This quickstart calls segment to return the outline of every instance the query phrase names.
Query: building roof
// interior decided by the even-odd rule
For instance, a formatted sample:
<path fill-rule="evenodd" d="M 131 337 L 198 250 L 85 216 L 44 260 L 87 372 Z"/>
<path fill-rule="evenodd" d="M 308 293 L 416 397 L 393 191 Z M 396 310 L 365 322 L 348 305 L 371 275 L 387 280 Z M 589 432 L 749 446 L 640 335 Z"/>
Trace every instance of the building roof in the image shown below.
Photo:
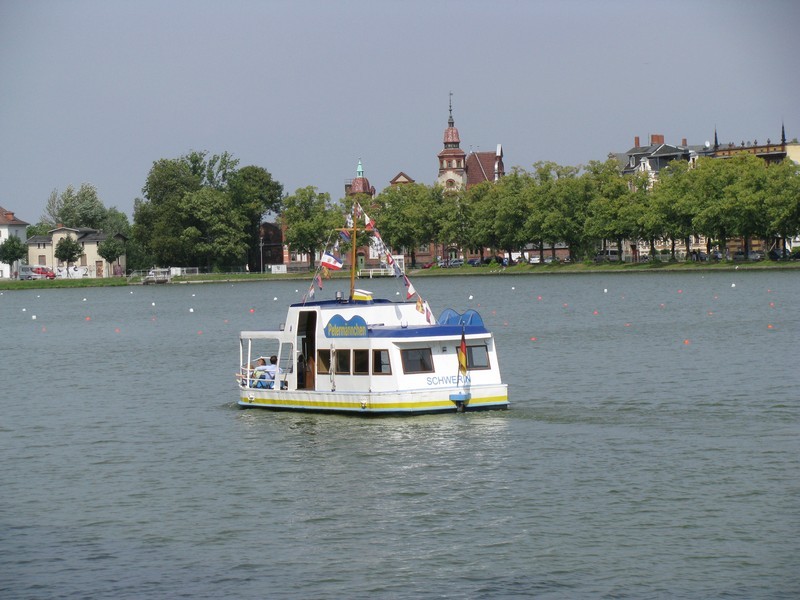
<path fill-rule="evenodd" d="M 389 182 L 391 186 L 392 185 L 402 184 L 409 183 L 415 183 L 415 180 L 408 176 L 408 175 L 401 171 Z"/>
<path fill-rule="evenodd" d="M 26 240 L 26 244 L 52 244 L 52 237 L 45 235 L 34 235 Z"/>
<path fill-rule="evenodd" d="M 8 210 L 0 206 L 0 225 L 13 226 L 26 226 L 30 224 L 17 218 L 14 214 L 14 212 Z"/>
<path fill-rule="evenodd" d="M 478 184 L 484 181 L 494 181 L 496 166 L 498 170 L 497 176 L 501 178 L 504 174 L 504 168 L 502 160 L 502 151 L 498 149 L 498 152 L 472 152 L 467 156 L 466 163 L 467 180 L 466 183 L 467 187 Z"/>
<path fill-rule="evenodd" d="M 100 243 L 111 237 L 126 241 L 127 237 L 119 233 L 111 235 L 95 229 L 83 227 L 75 228 L 60 226 L 49 231 L 47 235 L 36 235 L 29 238 L 26 242 L 28 244 L 52 244 L 52 237 L 54 232 L 67 230 L 65 231 L 75 232 L 77 241 L 87 243 Z"/>

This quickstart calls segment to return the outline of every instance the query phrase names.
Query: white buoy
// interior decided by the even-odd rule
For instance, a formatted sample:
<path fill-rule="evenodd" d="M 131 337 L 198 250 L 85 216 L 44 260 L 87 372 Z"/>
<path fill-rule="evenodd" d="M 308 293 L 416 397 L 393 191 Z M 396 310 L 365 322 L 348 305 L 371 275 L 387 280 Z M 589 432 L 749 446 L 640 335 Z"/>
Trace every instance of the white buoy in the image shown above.
<path fill-rule="evenodd" d="M 733 282 L 731 285 L 732 288 L 735 288 L 736 286 L 735 282 L 734 284 Z"/>
<path fill-rule="evenodd" d="M 193 308 L 189 308 L 189 312 L 192 313 L 194 312 L 194 309 Z"/>
<path fill-rule="evenodd" d="M 515 290 L 515 286 L 512 286 L 511 289 L 512 291 Z"/>
<path fill-rule="evenodd" d="M 470 294 L 468 299 L 471 300 L 473 299 L 473 295 Z"/>
<path fill-rule="evenodd" d="M 85 296 L 82 300 L 84 303 L 86 300 Z"/>
<path fill-rule="evenodd" d="M 23 307 L 22 312 L 26 312 L 27 310 L 28 309 L 24 308 Z"/>
<path fill-rule="evenodd" d="M 604 288 L 604 293 L 607 293 L 608 292 L 607 288 Z"/>
<path fill-rule="evenodd" d="M 279 298 L 275 297 L 274 296 L 273 301 L 277 301 L 278 299 Z"/>
<path fill-rule="evenodd" d="M 32 320 L 36 320 L 37 316 L 36 318 L 36 315 L 32 315 Z"/>
<path fill-rule="evenodd" d="M 153 302 L 152 301 L 151 306 L 155 306 L 155 302 Z"/>

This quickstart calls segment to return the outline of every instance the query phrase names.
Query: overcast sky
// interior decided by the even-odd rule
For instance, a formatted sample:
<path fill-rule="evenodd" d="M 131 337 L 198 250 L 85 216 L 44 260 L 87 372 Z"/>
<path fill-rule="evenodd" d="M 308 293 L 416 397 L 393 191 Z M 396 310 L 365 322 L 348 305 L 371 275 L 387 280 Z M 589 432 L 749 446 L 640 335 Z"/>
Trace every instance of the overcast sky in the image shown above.
<path fill-rule="evenodd" d="M 228 151 L 246 165 L 264 166 L 289 194 L 310 184 L 341 199 L 345 180 L 353 178 L 359 157 L 371 184 L 381 191 L 400 170 L 421 183 L 434 184 L 452 91 L 454 117 L 464 151 L 504 148 L 506 169 L 531 166 L 542 159 L 575 166 L 630 149 L 636 136 L 662 133 L 668 143 L 702 144 L 718 131 L 720 142 L 778 140 L 782 121 L 789 138 L 800 137 L 800 78 L 798 74 L 800 3 L 792 0 L 631 2 L 588 0 L 559 1 L 469 0 L 450 1 L 172 0 L 0 0 L 0 204 L 27 222 L 37 223 L 51 191 L 92 182 L 104 204 L 131 215 L 153 161 L 203 149 L 212 154 Z"/>

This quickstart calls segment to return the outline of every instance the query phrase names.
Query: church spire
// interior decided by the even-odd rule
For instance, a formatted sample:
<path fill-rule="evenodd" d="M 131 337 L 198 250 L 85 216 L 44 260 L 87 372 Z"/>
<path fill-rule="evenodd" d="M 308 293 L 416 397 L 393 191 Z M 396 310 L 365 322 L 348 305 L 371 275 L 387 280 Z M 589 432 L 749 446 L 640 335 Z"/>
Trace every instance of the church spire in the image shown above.
<path fill-rule="evenodd" d="M 444 145 L 445 149 L 456 149 L 460 148 L 460 140 L 459 133 L 454 124 L 454 119 L 452 113 L 452 92 L 450 92 L 448 126 L 444 133 Z"/>
<path fill-rule="evenodd" d="M 719 143 L 718 141 L 717 130 L 715 126 L 714 143 L 714 149 L 715 151 L 719 149 Z"/>
<path fill-rule="evenodd" d="M 454 127 L 454 120 L 452 114 L 452 98 L 453 94 L 451 91 L 449 94 L 449 114 L 448 125 L 450 128 Z"/>
<path fill-rule="evenodd" d="M 786 144 L 786 140 L 785 127 L 784 123 L 782 121 L 782 129 L 781 140 L 781 144 L 784 145 Z"/>

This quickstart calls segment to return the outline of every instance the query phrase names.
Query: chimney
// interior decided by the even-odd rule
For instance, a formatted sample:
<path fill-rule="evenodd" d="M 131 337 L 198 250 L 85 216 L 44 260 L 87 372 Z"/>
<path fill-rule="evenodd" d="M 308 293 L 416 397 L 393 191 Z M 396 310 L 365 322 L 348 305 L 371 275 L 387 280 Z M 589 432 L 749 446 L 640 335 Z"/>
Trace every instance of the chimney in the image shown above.
<path fill-rule="evenodd" d="M 664 143 L 664 135 L 662 134 L 651 134 L 651 145 L 662 144 Z"/>
<path fill-rule="evenodd" d="M 686 138 L 682 138 L 682 146 L 686 147 L 687 145 L 687 140 Z"/>
<path fill-rule="evenodd" d="M 634 141 L 634 147 L 640 147 L 640 140 L 639 136 L 635 136 Z"/>
<path fill-rule="evenodd" d="M 10 211 L 6 211 L 4 216 L 5 216 L 6 219 L 10 221 L 14 219 L 14 213 Z"/>

